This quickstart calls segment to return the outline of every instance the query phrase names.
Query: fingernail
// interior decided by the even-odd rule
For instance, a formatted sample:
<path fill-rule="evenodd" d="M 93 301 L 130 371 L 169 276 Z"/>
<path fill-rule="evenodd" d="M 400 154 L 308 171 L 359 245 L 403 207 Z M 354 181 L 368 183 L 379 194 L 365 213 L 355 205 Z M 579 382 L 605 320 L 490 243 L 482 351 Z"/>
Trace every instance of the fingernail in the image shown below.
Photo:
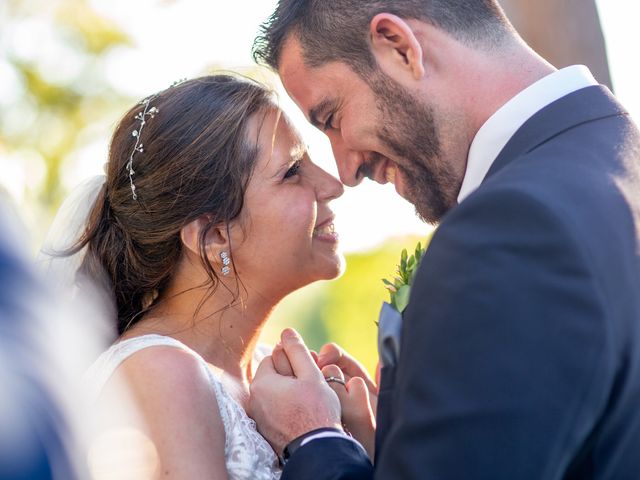
<path fill-rule="evenodd" d="M 282 340 L 297 340 L 300 338 L 298 334 L 295 330 L 288 328 L 289 329 L 285 329 L 282 333 Z"/>

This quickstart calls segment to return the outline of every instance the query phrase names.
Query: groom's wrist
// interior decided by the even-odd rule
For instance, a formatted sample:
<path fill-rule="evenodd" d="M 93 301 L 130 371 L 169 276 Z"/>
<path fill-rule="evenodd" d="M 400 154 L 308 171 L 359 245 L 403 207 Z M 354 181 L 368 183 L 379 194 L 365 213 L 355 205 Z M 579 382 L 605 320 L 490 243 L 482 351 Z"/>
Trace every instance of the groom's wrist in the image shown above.
<path fill-rule="evenodd" d="M 327 427 L 323 427 L 308 432 L 296 438 L 286 445 L 283 452 L 282 459 L 283 463 L 286 463 L 293 454 L 301 447 L 313 439 L 332 437 L 345 437 L 349 438 L 345 432 L 339 428 Z"/>
<path fill-rule="evenodd" d="M 352 442 L 355 444 L 367 455 L 366 450 L 358 441 L 345 431 L 339 428 L 327 427 L 323 427 L 306 433 L 296 438 L 285 447 L 281 460 L 284 465 L 298 449 L 304 446 L 308 443 L 315 440 L 331 438 L 341 438 Z"/>

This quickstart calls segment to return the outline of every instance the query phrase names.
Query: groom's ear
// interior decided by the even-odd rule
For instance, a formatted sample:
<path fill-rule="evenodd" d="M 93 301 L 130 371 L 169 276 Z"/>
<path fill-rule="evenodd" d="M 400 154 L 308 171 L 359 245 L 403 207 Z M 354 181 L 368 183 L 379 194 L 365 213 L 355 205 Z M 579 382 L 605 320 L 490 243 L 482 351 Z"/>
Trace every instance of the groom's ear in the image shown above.
<path fill-rule="evenodd" d="M 370 31 L 372 51 L 378 65 L 386 74 L 401 82 L 402 79 L 397 78 L 398 75 L 405 75 L 405 79 L 419 80 L 426 74 L 423 62 L 423 49 L 412 27 L 403 19 L 395 15 L 387 13 L 379 13 L 370 21 Z"/>
<path fill-rule="evenodd" d="M 198 258 L 200 257 L 200 239 L 204 233 L 204 245 L 207 257 L 210 262 L 218 261 L 220 257 L 220 253 L 224 251 L 228 251 L 229 246 L 228 231 L 225 224 L 211 225 L 211 217 L 204 215 L 192 221 L 183 227 L 180 232 L 181 242 L 189 254 L 194 255 Z"/>

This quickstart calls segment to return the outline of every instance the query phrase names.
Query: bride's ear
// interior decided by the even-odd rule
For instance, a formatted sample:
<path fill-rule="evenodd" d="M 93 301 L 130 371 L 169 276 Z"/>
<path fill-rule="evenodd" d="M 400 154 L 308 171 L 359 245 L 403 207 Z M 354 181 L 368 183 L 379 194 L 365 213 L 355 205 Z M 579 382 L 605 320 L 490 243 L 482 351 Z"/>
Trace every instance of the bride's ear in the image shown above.
<path fill-rule="evenodd" d="M 199 258 L 200 256 L 200 239 L 206 228 L 207 230 L 204 240 L 204 245 L 207 258 L 211 263 L 221 263 L 221 254 L 224 252 L 229 252 L 229 245 L 228 230 L 225 224 L 213 225 L 207 229 L 207 226 L 210 225 L 211 219 L 207 216 L 201 216 L 182 227 L 180 234 L 182 244 L 189 253 Z"/>

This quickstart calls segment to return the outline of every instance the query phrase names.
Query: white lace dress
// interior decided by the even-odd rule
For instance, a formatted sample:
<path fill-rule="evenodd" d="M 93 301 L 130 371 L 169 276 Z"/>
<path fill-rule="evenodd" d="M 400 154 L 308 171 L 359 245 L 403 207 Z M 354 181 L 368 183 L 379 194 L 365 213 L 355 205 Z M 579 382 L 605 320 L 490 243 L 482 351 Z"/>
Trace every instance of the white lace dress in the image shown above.
<path fill-rule="evenodd" d="M 200 355 L 179 341 L 170 337 L 152 334 L 128 339 L 113 345 L 99 357 L 87 373 L 87 378 L 96 397 L 118 366 L 127 358 L 142 349 L 155 346 L 172 346 L 188 352 L 196 357 L 204 366 L 216 396 L 225 431 L 225 452 L 226 466 L 230 480 L 275 480 L 280 478 L 281 471 L 277 457 L 268 443 L 257 431 L 255 422 L 247 416 L 245 411 L 236 400 L 234 400 Z M 267 347 L 259 347 L 254 357 L 257 362 L 267 354 Z"/>

